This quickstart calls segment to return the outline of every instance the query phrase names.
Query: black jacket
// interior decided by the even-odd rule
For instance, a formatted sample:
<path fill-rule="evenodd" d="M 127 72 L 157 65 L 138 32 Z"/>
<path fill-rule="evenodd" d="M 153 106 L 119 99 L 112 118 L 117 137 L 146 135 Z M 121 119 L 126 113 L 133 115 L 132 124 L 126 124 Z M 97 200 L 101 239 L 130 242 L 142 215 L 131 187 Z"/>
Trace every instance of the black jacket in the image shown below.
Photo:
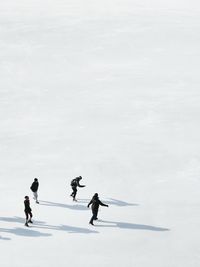
<path fill-rule="evenodd" d="M 30 188 L 33 192 L 37 192 L 39 186 L 39 182 L 38 181 L 34 181 L 31 186 Z"/>
<path fill-rule="evenodd" d="M 25 212 L 31 212 L 30 203 L 31 202 L 27 199 L 24 200 Z"/>
<path fill-rule="evenodd" d="M 88 209 L 89 207 L 92 203 L 92 210 L 98 210 L 99 206 L 99 205 L 108 207 L 109 206 L 105 204 L 100 201 L 98 197 L 94 196 L 91 200 L 88 205 Z"/>
<path fill-rule="evenodd" d="M 72 189 L 74 186 L 74 188 L 79 187 L 85 187 L 85 185 L 80 185 L 80 182 L 81 178 L 77 177 L 78 178 L 74 178 L 71 182 Z"/>

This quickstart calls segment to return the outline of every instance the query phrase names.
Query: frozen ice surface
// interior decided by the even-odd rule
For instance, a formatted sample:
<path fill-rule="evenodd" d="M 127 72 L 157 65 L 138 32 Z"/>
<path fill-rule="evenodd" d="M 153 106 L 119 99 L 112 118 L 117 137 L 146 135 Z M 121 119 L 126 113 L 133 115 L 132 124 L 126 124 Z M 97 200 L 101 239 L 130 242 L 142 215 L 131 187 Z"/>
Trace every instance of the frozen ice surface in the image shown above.
<path fill-rule="evenodd" d="M 28 0 L 0 0 L 0 160 L 1 164 L 0 173 L 0 233 L 1 267 L 85 267 L 200 267 L 200 217 L 199 213 L 200 199 L 199 189 L 200 185 L 200 92 L 200 6 L 199 1 L 161 0 L 103 0 L 99 1 L 61 0 Z M 99 219 L 93 227 L 88 224 L 92 211 L 86 207 L 94 192 L 99 192 L 101 200 L 110 206 L 100 208 Z M 25 195 L 30 195 L 34 219 L 34 224 L 29 228 L 24 228 L 23 200 Z M 85 187 L 78 190 L 78 203 L 73 203 L 70 197 L 70 182 L 73 177 L 82 175 Z M 39 197 L 40 205 L 34 203 L 29 187 L 35 177 L 40 181 Z"/>

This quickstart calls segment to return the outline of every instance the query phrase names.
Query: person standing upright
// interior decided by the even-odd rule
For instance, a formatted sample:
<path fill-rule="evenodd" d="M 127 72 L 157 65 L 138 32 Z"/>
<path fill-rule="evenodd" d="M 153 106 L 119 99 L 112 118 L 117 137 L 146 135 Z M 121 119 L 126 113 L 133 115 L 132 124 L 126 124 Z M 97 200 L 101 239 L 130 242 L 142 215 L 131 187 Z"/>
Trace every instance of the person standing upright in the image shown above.
<path fill-rule="evenodd" d="M 25 226 L 29 227 L 27 226 L 29 226 L 28 223 L 33 223 L 32 220 L 33 214 L 32 216 L 32 211 L 30 207 L 30 201 L 28 196 L 25 196 L 24 205 L 25 209 L 24 210 L 26 217 Z"/>
<path fill-rule="evenodd" d="M 77 187 L 85 187 L 85 185 L 80 185 L 80 180 L 83 178 L 80 176 L 75 178 L 71 181 L 72 192 L 73 191 L 70 196 L 74 197 L 73 198 L 73 201 L 77 201 L 76 198 L 77 191 Z"/>
<path fill-rule="evenodd" d="M 94 225 L 93 222 L 93 220 L 97 220 L 99 218 L 97 218 L 99 207 L 99 205 L 103 206 L 108 207 L 108 205 L 103 203 L 99 200 L 98 193 L 95 193 L 91 200 L 88 204 L 87 207 L 89 208 L 92 203 L 92 214 L 93 214 L 90 220 L 89 224 Z"/>
<path fill-rule="evenodd" d="M 35 200 L 37 204 L 39 204 L 38 197 L 38 193 L 39 183 L 37 178 L 34 178 L 34 182 L 32 184 L 30 188 L 33 193 L 33 197 Z"/>

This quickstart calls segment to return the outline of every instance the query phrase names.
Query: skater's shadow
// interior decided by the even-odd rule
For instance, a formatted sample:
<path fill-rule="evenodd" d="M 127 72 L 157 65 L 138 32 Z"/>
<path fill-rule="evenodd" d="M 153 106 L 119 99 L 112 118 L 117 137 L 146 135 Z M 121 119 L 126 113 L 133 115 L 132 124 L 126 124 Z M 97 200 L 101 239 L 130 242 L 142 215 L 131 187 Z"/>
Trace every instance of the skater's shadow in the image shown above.
<path fill-rule="evenodd" d="M 96 231 L 85 228 L 78 227 L 66 225 L 58 225 L 60 226 L 49 225 L 47 224 L 43 221 L 34 220 L 34 225 L 33 223 L 34 231 L 33 229 L 29 228 L 19 228 L 19 227 L 11 229 L 5 228 L 0 228 L 0 232 L 4 232 L 13 234 L 21 236 L 30 236 L 34 237 L 47 236 L 51 236 L 52 234 L 41 233 L 41 232 L 34 230 L 36 229 L 43 229 L 60 231 L 64 231 L 70 233 L 79 233 L 86 234 L 95 233 L 99 233 Z M 0 217 L 1 222 L 2 221 L 16 223 L 23 223 L 24 225 L 24 219 L 20 217 Z M 3 238 L 5 239 L 3 240 L 9 240 L 7 239 Z M 3 239 L 1 236 L 0 239 Z"/>
<path fill-rule="evenodd" d="M 18 236 L 35 237 L 47 237 L 52 235 L 48 233 L 44 233 L 34 230 L 33 230 L 29 228 L 24 229 L 26 228 L 15 227 L 17 228 L 8 229 L 10 228 L 0 228 L 0 232 L 3 232 L 13 234 Z"/>
<path fill-rule="evenodd" d="M 17 227 L 13 228 L 0 228 L 0 232 L 8 233 L 20 236 L 38 237 L 44 236 L 43 237 L 47 236 L 51 236 L 51 234 L 42 233 L 38 231 L 32 230 L 34 229 L 26 228 Z M 20 217 L 14 216 L 16 217 L 0 217 L 0 221 L 15 223 L 17 223 L 24 224 L 25 220 L 25 219 Z M 43 224 L 46 222 L 38 221 L 36 222 L 38 223 Z"/>
<path fill-rule="evenodd" d="M 102 222 L 107 224 L 100 225 L 96 225 L 94 226 L 101 227 L 116 227 L 122 229 L 139 230 L 156 231 L 168 231 L 171 229 L 159 227 L 149 225 L 137 224 L 122 222 L 111 221 L 99 220 L 99 222 Z"/>
<path fill-rule="evenodd" d="M 0 228 L 0 232 L 8 233 L 20 236 L 35 237 L 44 237 L 51 236 L 51 234 L 45 233 L 40 232 L 29 228 L 27 228 L 16 227 L 11 229 L 9 228 Z M 24 218 L 15 216 L 16 217 L 0 217 L 0 221 L 15 223 L 17 223 L 24 224 L 25 220 Z M 37 223 L 43 224 L 46 222 L 41 221 L 37 221 Z M 7 238 L 6 240 L 8 240 Z M 5 238 L 4 239 L 5 241 Z"/>
<path fill-rule="evenodd" d="M 104 200 L 102 201 L 106 203 L 104 204 L 119 206 L 119 207 L 130 206 L 139 206 L 139 204 L 134 203 L 130 203 L 123 201 L 112 198 L 108 198 L 110 199 L 104 201 Z M 88 204 L 89 203 L 91 199 L 78 199 L 79 202 Z"/>
<path fill-rule="evenodd" d="M 60 225 L 56 226 L 47 224 L 43 221 L 34 220 L 33 226 L 32 225 L 28 228 L 22 228 L 18 227 L 10 229 L 8 228 L 0 228 L 0 232 L 8 233 L 13 234 L 20 236 L 37 237 L 45 237 L 52 236 L 52 234 L 45 233 L 35 230 L 36 229 L 51 230 L 62 231 L 70 233 L 90 234 L 93 233 L 99 233 L 98 231 L 92 230 L 85 228 L 72 226 L 66 225 Z M 24 225 L 24 219 L 20 217 L 0 217 L 1 222 L 2 221 L 16 223 L 23 223 Z M 10 239 L 2 238 L 0 235 L 0 240 L 8 240 Z M 30 228 L 30 227 L 34 227 L 34 230 Z"/>
<path fill-rule="evenodd" d="M 3 240 L 7 241 L 12 239 L 9 238 L 0 236 L 0 241 Z"/>
<path fill-rule="evenodd" d="M 91 199 L 79 199 L 78 197 L 77 201 L 78 199 L 78 203 L 87 204 L 89 203 Z M 87 206 L 86 204 L 85 206 Z"/>
<path fill-rule="evenodd" d="M 11 223 L 15 222 L 20 223 L 24 223 L 25 221 L 26 220 L 20 217 L 0 217 L 0 221 L 9 222 L 13 222 Z"/>
<path fill-rule="evenodd" d="M 45 225 L 35 225 L 34 228 L 47 229 L 59 231 L 63 231 L 69 233 L 86 234 L 99 233 L 98 231 L 92 230 L 85 228 L 72 226 L 66 225 L 52 226 L 54 225 L 43 224 Z"/>
<path fill-rule="evenodd" d="M 69 233 L 75 233 L 88 234 L 95 233 L 99 233 L 98 231 L 87 229 L 88 228 L 77 227 L 65 225 L 62 225 L 58 227 L 59 230 L 66 231 Z"/>
<path fill-rule="evenodd" d="M 25 219 L 24 218 L 15 216 L 16 217 L 0 217 L 0 221 L 9 222 L 15 223 L 13 222 L 20 223 L 24 223 L 25 221 Z M 40 221 L 36 221 L 39 223 L 44 223 L 46 222 Z"/>
<path fill-rule="evenodd" d="M 87 210 L 87 207 L 83 205 L 77 204 L 76 205 L 76 201 L 74 205 L 71 205 L 59 203 L 46 201 L 40 201 L 41 205 L 53 207 L 57 207 L 70 209 L 75 210 Z"/>

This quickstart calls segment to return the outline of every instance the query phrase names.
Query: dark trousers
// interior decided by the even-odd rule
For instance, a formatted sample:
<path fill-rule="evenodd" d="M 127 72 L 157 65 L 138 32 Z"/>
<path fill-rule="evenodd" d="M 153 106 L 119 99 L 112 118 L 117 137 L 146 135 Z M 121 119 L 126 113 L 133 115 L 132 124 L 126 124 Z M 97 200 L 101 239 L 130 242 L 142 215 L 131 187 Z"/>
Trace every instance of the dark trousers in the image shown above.
<path fill-rule="evenodd" d="M 27 223 L 30 219 L 31 221 L 31 219 L 33 216 L 31 211 L 26 211 L 25 209 L 26 221 Z"/>
<path fill-rule="evenodd" d="M 97 218 L 98 213 L 98 209 L 96 210 L 97 209 L 93 210 L 92 209 L 92 214 L 93 214 L 90 220 L 90 224 L 91 222 L 93 225 L 93 220 L 96 220 Z"/>
<path fill-rule="evenodd" d="M 74 200 L 76 198 L 77 190 L 77 188 L 76 187 L 72 187 L 72 189 L 73 191 L 71 195 L 73 198 Z"/>

